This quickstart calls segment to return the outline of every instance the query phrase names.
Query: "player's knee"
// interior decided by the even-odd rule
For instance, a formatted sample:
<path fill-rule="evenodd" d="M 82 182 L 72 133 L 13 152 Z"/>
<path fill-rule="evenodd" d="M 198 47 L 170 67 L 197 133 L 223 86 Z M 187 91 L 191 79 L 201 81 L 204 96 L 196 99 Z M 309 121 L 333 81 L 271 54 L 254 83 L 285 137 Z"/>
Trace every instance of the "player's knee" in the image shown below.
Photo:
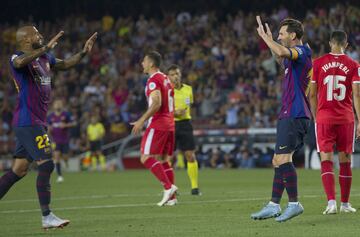
<path fill-rule="evenodd" d="M 39 171 L 49 173 L 49 174 L 53 172 L 54 168 L 55 168 L 53 160 L 48 160 L 50 161 L 47 161 L 38 165 L 38 169 Z"/>
<path fill-rule="evenodd" d="M 26 176 L 26 175 L 28 172 L 28 167 L 26 166 L 16 166 L 12 168 L 12 170 L 17 176 L 22 178 L 22 177 Z"/>
<path fill-rule="evenodd" d="M 140 160 L 142 164 L 144 164 L 148 158 L 149 157 L 143 156 L 141 156 Z"/>

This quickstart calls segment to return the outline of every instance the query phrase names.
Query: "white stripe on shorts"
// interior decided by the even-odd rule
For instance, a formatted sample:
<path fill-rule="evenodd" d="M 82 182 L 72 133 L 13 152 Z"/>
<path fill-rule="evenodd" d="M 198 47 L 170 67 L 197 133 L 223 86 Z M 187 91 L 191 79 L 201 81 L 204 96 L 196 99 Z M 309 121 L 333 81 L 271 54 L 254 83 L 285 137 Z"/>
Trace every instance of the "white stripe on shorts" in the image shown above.
<path fill-rule="evenodd" d="M 145 144 L 144 153 L 145 155 L 149 155 L 150 153 L 151 146 L 153 138 L 154 133 L 154 129 L 150 129 L 150 131 L 147 136 Z"/>

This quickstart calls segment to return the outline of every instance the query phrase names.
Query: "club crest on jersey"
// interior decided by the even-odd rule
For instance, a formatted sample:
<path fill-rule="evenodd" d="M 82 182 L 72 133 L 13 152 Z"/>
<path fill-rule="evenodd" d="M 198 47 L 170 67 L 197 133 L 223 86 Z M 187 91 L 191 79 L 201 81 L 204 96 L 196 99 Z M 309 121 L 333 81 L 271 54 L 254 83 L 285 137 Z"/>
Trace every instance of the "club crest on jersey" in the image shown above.
<path fill-rule="evenodd" d="M 149 83 L 149 86 L 148 86 L 150 90 L 154 90 L 156 88 L 156 84 L 153 82 Z"/>

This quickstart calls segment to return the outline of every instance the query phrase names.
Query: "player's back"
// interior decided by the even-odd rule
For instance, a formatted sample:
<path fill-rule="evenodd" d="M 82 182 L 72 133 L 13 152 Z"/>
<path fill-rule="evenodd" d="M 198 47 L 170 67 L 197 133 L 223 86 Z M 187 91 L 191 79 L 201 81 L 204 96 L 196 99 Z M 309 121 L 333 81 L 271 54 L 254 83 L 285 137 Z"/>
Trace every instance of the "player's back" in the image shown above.
<path fill-rule="evenodd" d="M 317 120 L 316 118 L 316 123 L 337 124 L 350 123 L 354 121 L 354 115 L 352 103 L 352 83 L 359 83 L 359 74 L 360 74 L 357 63 L 345 54 L 333 54 L 329 53 L 315 60 L 313 64 L 313 82 L 317 83 L 318 93 Z"/>
<path fill-rule="evenodd" d="M 152 102 L 150 96 L 151 93 L 156 90 L 159 90 L 161 94 L 161 106 L 157 112 L 149 119 L 148 124 L 148 128 L 153 128 L 159 130 L 169 130 L 174 131 L 174 89 L 170 81 L 166 75 L 161 72 L 157 72 L 150 76 L 147 82 L 145 90 L 148 101 L 149 107 Z"/>

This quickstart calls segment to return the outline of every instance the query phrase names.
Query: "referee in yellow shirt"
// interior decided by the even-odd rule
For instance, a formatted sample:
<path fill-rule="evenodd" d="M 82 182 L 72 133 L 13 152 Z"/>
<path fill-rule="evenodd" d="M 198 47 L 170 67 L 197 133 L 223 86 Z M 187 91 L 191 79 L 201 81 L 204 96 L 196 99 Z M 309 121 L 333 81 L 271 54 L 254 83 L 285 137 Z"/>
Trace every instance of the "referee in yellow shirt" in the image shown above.
<path fill-rule="evenodd" d="M 87 127 L 87 136 L 90 143 L 91 158 L 92 166 L 92 170 L 97 170 L 97 161 L 98 159 L 102 170 L 106 170 L 106 162 L 105 157 L 102 153 L 101 147 L 102 145 L 102 141 L 105 135 L 105 129 L 102 123 L 98 121 L 98 116 L 92 114 L 90 123 Z"/>
<path fill-rule="evenodd" d="M 193 104 L 193 96 L 192 87 L 181 82 L 181 70 L 179 66 L 175 65 L 171 65 L 168 69 L 168 76 L 174 86 L 174 97 L 175 109 L 174 113 L 175 119 L 175 149 L 178 148 L 184 155 L 187 161 L 187 170 L 189 178 L 191 182 L 191 195 L 201 195 L 198 185 L 198 164 L 195 155 L 195 144 L 193 132 L 193 128 L 191 122 L 191 104 Z"/>

